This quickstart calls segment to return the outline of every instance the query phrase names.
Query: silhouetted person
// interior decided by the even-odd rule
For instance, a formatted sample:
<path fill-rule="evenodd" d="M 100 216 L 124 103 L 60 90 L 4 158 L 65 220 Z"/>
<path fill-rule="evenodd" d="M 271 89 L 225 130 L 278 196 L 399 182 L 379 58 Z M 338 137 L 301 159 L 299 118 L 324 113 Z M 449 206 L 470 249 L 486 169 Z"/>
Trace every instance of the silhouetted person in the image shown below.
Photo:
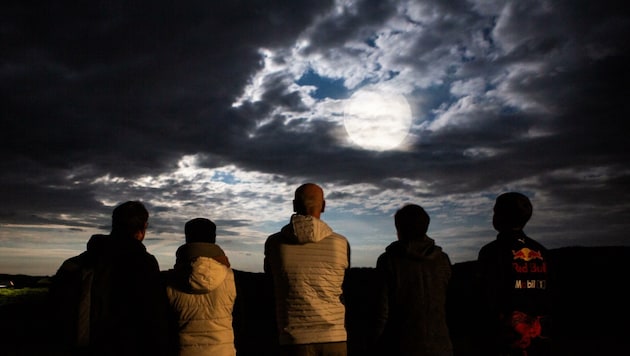
<path fill-rule="evenodd" d="M 483 355 L 516 355 L 529 356 L 550 354 L 551 341 L 547 328 L 551 321 L 551 296 L 549 292 L 549 262 L 547 250 L 543 245 L 525 235 L 523 229 L 532 215 L 532 204 L 526 196 L 517 192 L 508 192 L 498 196 L 494 205 L 493 226 L 499 232 L 496 239 L 480 249 L 477 262 L 482 313 L 479 328 L 483 332 L 478 341 Z"/>
<path fill-rule="evenodd" d="M 144 205 L 137 201 L 128 201 L 113 209 L 111 234 L 107 235 L 93 235 L 88 242 L 86 251 L 63 262 L 54 277 L 50 292 L 53 311 L 57 317 L 55 325 L 62 342 L 72 354 L 101 355 L 166 355 L 171 350 L 167 320 L 168 302 L 158 263 L 155 257 L 147 252 L 142 242 L 145 237 L 149 214 Z"/>
<path fill-rule="evenodd" d="M 342 356 L 347 354 L 347 335 L 345 327 L 345 308 L 342 298 L 342 286 L 346 271 L 350 266 L 350 247 L 346 238 L 332 230 L 320 217 L 325 208 L 323 189 L 314 183 L 307 183 L 297 188 L 293 202 L 293 214 L 288 225 L 284 226 L 279 232 L 269 236 L 265 244 L 264 270 L 273 278 L 277 326 L 281 355 L 338 355 Z"/>
<path fill-rule="evenodd" d="M 216 225 L 210 220 L 203 218 L 189 220 L 185 225 L 185 237 L 186 243 L 177 249 L 175 269 L 167 271 L 167 292 L 171 305 L 171 310 L 177 325 L 179 355 L 208 355 L 231 356 L 236 354 L 232 321 L 232 313 L 236 297 L 236 291 L 234 275 L 227 257 L 222 249 L 216 243 Z"/>
<path fill-rule="evenodd" d="M 429 216 L 423 208 L 414 204 L 404 206 L 396 212 L 394 218 L 397 235 L 397 241 L 392 242 L 378 258 L 376 268 L 378 280 L 381 284 L 380 303 L 378 307 L 379 321 L 377 325 L 375 339 L 379 355 L 453 355 L 453 350 L 446 318 L 446 298 L 452 271 L 449 256 L 426 234 L 430 221 Z"/>

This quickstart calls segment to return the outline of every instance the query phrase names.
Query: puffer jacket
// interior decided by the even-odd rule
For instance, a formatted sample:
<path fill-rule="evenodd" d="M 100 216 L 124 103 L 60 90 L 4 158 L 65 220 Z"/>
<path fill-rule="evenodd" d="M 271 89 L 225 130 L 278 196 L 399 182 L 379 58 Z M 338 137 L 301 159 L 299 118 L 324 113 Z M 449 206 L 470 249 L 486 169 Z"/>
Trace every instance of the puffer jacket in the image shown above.
<path fill-rule="evenodd" d="M 180 246 L 176 253 L 177 259 L 173 270 L 168 271 L 167 282 L 167 293 L 178 329 L 179 339 L 179 355 L 236 355 L 232 322 L 232 313 L 236 297 L 234 274 L 223 251 L 218 245 L 202 242 L 194 242 Z"/>
<path fill-rule="evenodd" d="M 276 308 L 276 317 L 280 345 L 334 342 L 340 342 L 348 340 L 345 325 L 345 307 L 343 303 L 342 287 L 346 269 L 350 268 L 350 247 L 346 237 L 336 233 L 323 221 L 311 216 L 293 215 L 290 223 L 282 228 L 280 232 L 269 236 L 265 244 L 265 272 L 270 273 L 273 279 Z"/>

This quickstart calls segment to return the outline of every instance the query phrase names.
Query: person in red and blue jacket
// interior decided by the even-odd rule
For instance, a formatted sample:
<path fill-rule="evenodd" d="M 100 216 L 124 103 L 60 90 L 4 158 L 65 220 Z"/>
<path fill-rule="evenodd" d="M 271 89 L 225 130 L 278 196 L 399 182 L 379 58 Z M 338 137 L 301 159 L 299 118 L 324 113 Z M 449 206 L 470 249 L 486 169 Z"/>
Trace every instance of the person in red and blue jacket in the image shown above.
<path fill-rule="evenodd" d="M 480 302 L 481 326 L 477 341 L 483 355 L 516 355 L 523 356 L 546 355 L 551 354 L 551 336 L 550 331 L 552 307 L 550 289 L 550 263 L 547 250 L 542 244 L 527 236 L 523 229 L 532 216 L 532 205 L 528 197 L 518 192 L 508 192 L 497 196 L 494 207 L 493 226 L 498 232 L 497 238 L 480 249 L 477 261 L 477 272 Z"/>

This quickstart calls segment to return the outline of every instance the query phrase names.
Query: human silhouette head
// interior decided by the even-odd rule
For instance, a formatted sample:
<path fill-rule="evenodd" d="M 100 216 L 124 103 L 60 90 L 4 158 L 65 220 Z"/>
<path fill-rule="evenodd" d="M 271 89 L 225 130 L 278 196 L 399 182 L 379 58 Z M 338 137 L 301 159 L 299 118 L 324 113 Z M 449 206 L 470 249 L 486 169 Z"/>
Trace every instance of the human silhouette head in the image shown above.
<path fill-rule="evenodd" d="M 201 242 L 216 243 L 216 227 L 215 223 L 208 219 L 202 218 L 195 218 L 186 222 L 185 227 L 185 235 L 186 243 Z"/>
<path fill-rule="evenodd" d="M 112 215 L 112 228 L 111 235 L 121 237 L 128 237 L 143 241 L 148 223 L 149 213 L 144 204 L 138 201 L 128 201 L 121 204 L 114 209 Z"/>
<path fill-rule="evenodd" d="M 322 212 L 324 212 L 325 206 L 324 194 L 322 188 L 316 184 L 312 183 L 305 183 L 296 189 L 293 204 L 293 209 L 295 213 L 302 215 L 308 215 L 319 218 Z"/>
<path fill-rule="evenodd" d="M 430 222 L 430 217 L 421 206 L 414 204 L 407 204 L 401 208 L 396 212 L 394 217 L 397 234 L 399 240 L 404 241 L 415 239 L 424 239 Z"/>
<path fill-rule="evenodd" d="M 498 231 L 522 230 L 531 217 L 533 209 L 530 201 L 528 197 L 518 192 L 509 192 L 501 194 L 497 197 L 494 205 L 493 224 L 494 228 Z"/>

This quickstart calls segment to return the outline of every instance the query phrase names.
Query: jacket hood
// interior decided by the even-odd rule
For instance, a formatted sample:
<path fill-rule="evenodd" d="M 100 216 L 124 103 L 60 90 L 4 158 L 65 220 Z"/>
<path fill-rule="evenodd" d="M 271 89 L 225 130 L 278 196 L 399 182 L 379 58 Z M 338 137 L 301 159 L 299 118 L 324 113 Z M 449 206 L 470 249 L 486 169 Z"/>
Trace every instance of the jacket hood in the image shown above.
<path fill-rule="evenodd" d="M 87 250 L 91 252 L 95 252 L 103 249 L 106 248 L 106 245 L 109 240 L 109 235 L 95 234 L 97 235 L 92 235 L 87 244 Z"/>
<path fill-rule="evenodd" d="M 138 253 L 146 252 L 146 248 L 141 241 L 131 238 L 122 238 L 112 235 L 107 235 L 98 234 L 90 236 L 91 237 L 87 244 L 87 250 L 91 255 L 96 256 L 108 255 L 113 257 L 118 256 L 132 255 Z"/>
<path fill-rule="evenodd" d="M 292 215 L 290 224 L 283 227 L 281 231 L 286 241 L 290 243 L 303 244 L 321 241 L 332 234 L 333 230 L 326 223 L 319 219 L 312 216 L 308 216 L 296 214 Z"/>
<path fill-rule="evenodd" d="M 230 264 L 227 257 L 221 247 L 215 244 L 207 242 L 193 242 L 191 243 L 187 243 L 179 247 L 176 253 L 176 264 L 184 262 L 185 263 L 193 259 L 201 256 L 213 258 L 230 268 Z"/>
<path fill-rule="evenodd" d="M 228 274 L 230 266 L 228 259 L 223 250 L 216 244 L 201 242 L 194 242 L 180 246 L 176 253 L 176 263 L 174 267 L 174 281 L 178 288 L 189 293 L 198 294 L 204 294 L 215 289 L 221 285 Z"/>
<path fill-rule="evenodd" d="M 442 251 L 441 247 L 437 246 L 432 238 L 425 236 L 424 239 L 416 239 L 405 241 L 400 241 L 400 240 L 392 242 L 386 249 L 387 252 L 397 255 L 406 256 L 410 258 L 419 260 L 428 259 L 433 259 L 439 256 Z"/>

